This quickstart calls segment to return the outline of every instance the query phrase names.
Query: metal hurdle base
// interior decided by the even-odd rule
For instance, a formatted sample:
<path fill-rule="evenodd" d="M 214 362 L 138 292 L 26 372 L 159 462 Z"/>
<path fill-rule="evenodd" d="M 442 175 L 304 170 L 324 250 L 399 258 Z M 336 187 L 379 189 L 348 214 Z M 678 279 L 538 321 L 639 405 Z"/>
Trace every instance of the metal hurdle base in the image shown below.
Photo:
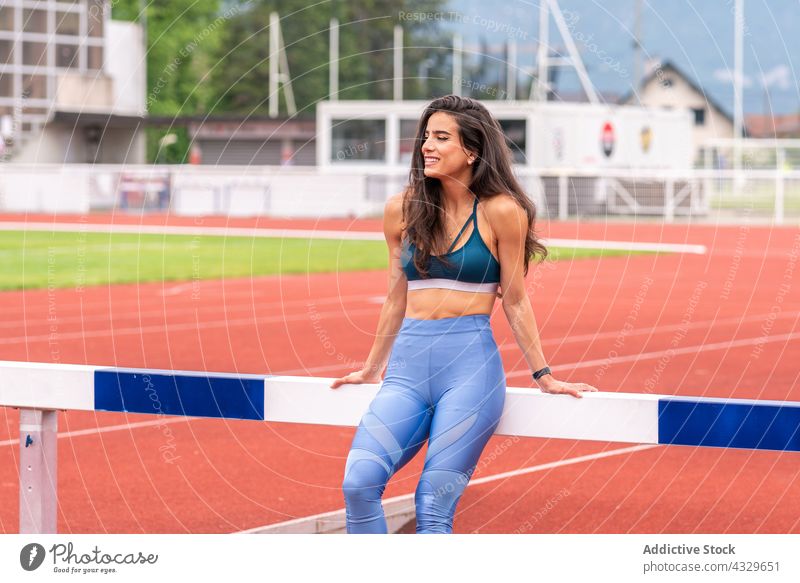
<path fill-rule="evenodd" d="M 20 503 L 19 530 L 20 534 L 55 534 L 57 530 L 57 442 L 58 410 L 20 409 Z"/>
<path fill-rule="evenodd" d="M 249 534 L 342 534 L 346 533 L 345 509 L 339 510 L 293 520 L 249 530 L 243 532 Z M 389 533 L 399 533 L 410 521 L 413 526 L 415 520 L 415 505 L 413 497 L 405 495 L 382 501 L 383 507 Z"/>

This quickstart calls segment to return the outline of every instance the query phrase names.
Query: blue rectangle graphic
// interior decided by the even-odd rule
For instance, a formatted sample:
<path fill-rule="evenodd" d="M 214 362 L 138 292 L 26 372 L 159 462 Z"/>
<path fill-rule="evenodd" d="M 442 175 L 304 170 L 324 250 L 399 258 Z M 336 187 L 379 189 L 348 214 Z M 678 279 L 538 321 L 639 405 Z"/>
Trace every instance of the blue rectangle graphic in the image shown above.
<path fill-rule="evenodd" d="M 688 445 L 787 451 L 800 451 L 800 407 L 796 404 L 775 404 L 707 402 L 701 401 L 661 399 L 659 403 L 659 443 Z"/>
<path fill-rule="evenodd" d="M 260 420 L 264 420 L 264 380 L 257 378 L 249 378 L 177 375 L 150 373 L 146 371 L 135 372 L 119 371 L 95 371 L 95 410 L 169 415 Z"/>

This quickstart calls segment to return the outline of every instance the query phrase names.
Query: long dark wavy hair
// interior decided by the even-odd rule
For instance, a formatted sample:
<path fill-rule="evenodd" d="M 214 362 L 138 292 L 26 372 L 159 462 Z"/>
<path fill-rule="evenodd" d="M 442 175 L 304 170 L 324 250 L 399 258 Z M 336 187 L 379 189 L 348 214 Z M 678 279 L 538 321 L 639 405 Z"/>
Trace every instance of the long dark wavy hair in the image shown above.
<path fill-rule="evenodd" d="M 416 246 L 414 265 L 423 277 L 427 276 L 426 266 L 433 249 L 446 248 L 447 244 L 444 223 L 442 184 L 438 179 L 426 177 L 424 173 L 424 156 L 422 152 L 425 131 L 430 117 L 437 112 L 446 112 L 456 119 L 464 149 L 478 154 L 472 166 L 472 179 L 468 187 L 473 194 L 482 200 L 504 193 L 511 195 L 527 214 L 528 228 L 525 245 L 524 274 L 527 275 L 530 259 L 538 254 L 543 260 L 547 255 L 547 248 L 536 238 L 535 229 L 536 207 L 523 190 L 512 171 L 512 154 L 507 144 L 501 127 L 497 121 L 481 103 L 474 99 L 452 95 L 448 95 L 436 99 L 427 106 L 420 119 L 415 138 L 408 186 L 403 205 L 403 219 L 408 239 Z"/>

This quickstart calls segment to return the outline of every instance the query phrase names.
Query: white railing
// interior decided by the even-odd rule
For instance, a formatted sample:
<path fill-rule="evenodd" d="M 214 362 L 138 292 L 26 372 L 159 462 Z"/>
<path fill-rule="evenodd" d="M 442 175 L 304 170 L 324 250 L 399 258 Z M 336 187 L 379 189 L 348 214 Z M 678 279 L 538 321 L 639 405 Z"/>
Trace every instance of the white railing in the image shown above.
<path fill-rule="evenodd" d="M 171 212 L 178 215 L 271 216 L 319 218 L 380 216 L 386 198 L 402 189 L 408 177 L 408 167 L 365 166 L 333 169 L 262 166 L 225 166 L 5 165 L 0 168 L 0 212 L 84 213 L 101 210 L 127 212 Z M 660 217 L 667 222 L 684 217 L 766 218 L 778 224 L 800 216 L 800 170 L 785 167 L 738 170 L 731 169 L 640 170 L 564 168 L 543 170 L 517 169 L 519 180 L 538 206 L 541 217 L 564 220 L 577 217 L 644 216 Z"/>

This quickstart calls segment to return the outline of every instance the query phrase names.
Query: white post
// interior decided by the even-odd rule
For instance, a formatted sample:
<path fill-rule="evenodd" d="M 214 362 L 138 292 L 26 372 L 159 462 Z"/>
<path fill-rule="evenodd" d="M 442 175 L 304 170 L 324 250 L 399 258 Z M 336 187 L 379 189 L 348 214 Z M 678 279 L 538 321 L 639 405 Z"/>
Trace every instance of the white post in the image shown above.
<path fill-rule="evenodd" d="M 393 97 L 395 101 L 403 100 L 403 28 L 397 24 L 394 28 L 394 76 Z"/>
<path fill-rule="evenodd" d="M 715 186 L 714 181 L 715 180 L 712 176 L 712 171 L 713 161 L 712 154 L 717 150 L 712 150 L 712 146 L 706 143 L 704 151 L 704 159 L 705 173 L 703 181 L 703 191 L 701 199 L 702 203 L 702 213 L 707 214 L 710 210 L 710 202 L 713 190 Z"/>
<path fill-rule="evenodd" d="M 57 527 L 57 411 L 47 410 L 20 409 L 20 473 L 19 530 L 21 534 L 56 534 Z"/>
<path fill-rule="evenodd" d="M 455 34 L 453 38 L 453 66 L 452 93 L 458 96 L 462 95 L 461 89 L 463 81 L 462 77 L 463 47 L 463 37 L 459 34 Z"/>
<path fill-rule="evenodd" d="M 664 214 L 666 223 L 670 223 L 674 221 L 675 199 L 675 191 L 674 193 L 675 184 L 674 177 L 667 177 L 665 188 Z"/>
<path fill-rule="evenodd" d="M 781 147 L 777 149 L 775 184 L 775 208 L 774 219 L 776 224 L 782 224 L 784 217 L 784 200 L 785 190 L 784 178 L 785 180 L 784 172 L 786 156 L 785 149 Z"/>
<path fill-rule="evenodd" d="M 269 54 L 268 58 L 269 70 L 269 117 L 277 117 L 279 109 L 279 96 L 278 92 L 279 82 L 279 44 L 278 29 L 279 21 L 277 13 L 273 12 L 270 15 L 269 38 Z"/>
<path fill-rule="evenodd" d="M 643 78 L 642 53 L 642 0 L 636 0 L 635 6 L 634 45 L 634 80 L 633 84 L 634 90 L 634 96 L 638 105 L 641 105 L 640 97 L 641 83 Z"/>
<path fill-rule="evenodd" d="M 329 101 L 338 100 L 338 83 L 339 37 L 339 24 L 337 18 L 332 18 L 330 22 L 329 47 Z"/>
<path fill-rule="evenodd" d="M 569 28 L 564 18 L 559 6 L 555 0 L 543 0 L 541 1 L 549 3 L 552 10 L 553 18 L 569 53 L 571 63 L 575 70 L 590 103 L 599 103 L 600 101 L 586 70 Z"/>
<path fill-rule="evenodd" d="M 539 41 L 537 59 L 538 72 L 535 95 L 535 101 L 546 101 L 549 88 L 548 83 L 549 31 L 549 19 L 548 4 L 546 0 L 540 1 L 539 22 Z"/>
<path fill-rule="evenodd" d="M 516 100 L 517 62 L 517 48 L 516 41 L 510 39 L 507 44 L 508 49 L 507 74 L 506 100 Z"/>
<path fill-rule="evenodd" d="M 560 220 L 567 220 L 569 215 L 569 210 L 568 206 L 569 202 L 568 191 L 568 176 L 565 174 L 561 174 L 558 178 L 558 199 L 559 203 L 558 214 Z"/>
<path fill-rule="evenodd" d="M 399 128 L 400 121 L 397 113 L 389 113 L 386 120 L 386 159 L 387 165 L 393 168 L 399 164 L 399 147 L 400 143 Z"/>
<path fill-rule="evenodd" d="M 293 91 L 291 77 L 288 60 L 282 35 L 279 22 L 277 28 L 280 51 L 279 53 L 280 59 L 279 63 L 282 70 L 280 76 L 289 115 L 293 116 L 297 114 Z"/>
<path fill-rule="evenodd" d="M 734 65 L 734 160 L 735 178 L 737 190 L 741 183 L 742 149 L 742 130 L 743 108 L 742 88 L 743 82 L 743 45 L 744 23 L 743 0 L 736 0 L 735 5 Z"/>

